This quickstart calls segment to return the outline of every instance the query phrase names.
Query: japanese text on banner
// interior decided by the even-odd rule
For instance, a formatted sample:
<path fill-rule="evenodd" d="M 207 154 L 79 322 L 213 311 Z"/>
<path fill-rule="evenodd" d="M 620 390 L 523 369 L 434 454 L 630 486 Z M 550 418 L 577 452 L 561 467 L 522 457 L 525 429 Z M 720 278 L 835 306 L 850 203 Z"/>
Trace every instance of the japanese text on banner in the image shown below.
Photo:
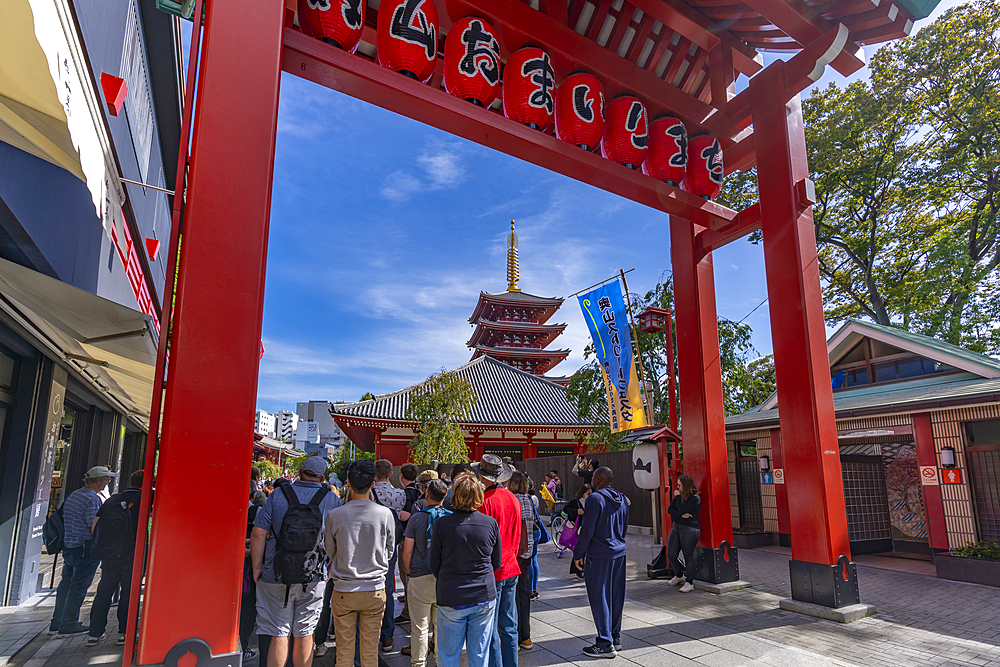
<path fill-rule="evenodd" d="M 579 301 L 592 338 L 605 383 L 608 399 L 610 426 L 612 433 L 647 426 L 647 421 L 642 399 L 626 309 L 620 283 L 615 280 L 580 296 Z"/>

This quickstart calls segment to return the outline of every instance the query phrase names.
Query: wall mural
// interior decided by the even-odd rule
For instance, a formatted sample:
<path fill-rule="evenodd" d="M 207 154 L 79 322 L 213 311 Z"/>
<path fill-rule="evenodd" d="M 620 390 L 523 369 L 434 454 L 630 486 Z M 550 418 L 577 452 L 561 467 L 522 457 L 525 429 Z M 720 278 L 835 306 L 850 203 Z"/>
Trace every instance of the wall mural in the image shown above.
<path fill-rule="evenodd" d="M 918 541 L 927 542 L 927 530 L 915 447 L 913 443 L 888 443 L 881 445 L 892 531 L 894 540 Z"/>

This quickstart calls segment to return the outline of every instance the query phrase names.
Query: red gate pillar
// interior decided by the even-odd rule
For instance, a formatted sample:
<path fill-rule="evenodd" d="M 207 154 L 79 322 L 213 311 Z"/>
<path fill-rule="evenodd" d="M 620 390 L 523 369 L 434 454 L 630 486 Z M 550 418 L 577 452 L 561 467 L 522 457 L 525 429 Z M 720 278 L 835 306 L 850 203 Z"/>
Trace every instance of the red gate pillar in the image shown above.
<path fill-rule="evenodd" d="M 724 417 L 724 407 L 712 257 L 710 252 L 699 260 L 695 242 L 696 226 L 676 216 L 670 216 L 671 247 L 677 334 L 677 354 L 681 388 L 680 403 L 683 428 L 683 454 L 684 472 L 693 478 L 701 497 L 699 521 L 702 530 L 695 562 L 696 579 L 713 583 L 738 581 L 739 573 L 736 549 L 732 547 L 733 539 Z"/>
<path fill-rule="evenodd" d="M 921 474 L 922 492 L 929 544 L 932 552 L 948 552 L 949 546 L 938 469 L 937 455 L 933 435 L 930 413 L 913 414 L 913 428 L 917 461 L 921 473 L 926 469 L 933 468 L 933 477 L 926 478 Z"/>
<path fill-rule="evenodd" d="M 780 414 L 780 426 L 793 555 L 790 563 L 792 599 L 835 608 L 859 603 L 856 569 L 850 559 L 845 502 L 833 402 L 813 218 L 807 190 L 808 167 L 800 98 L 787 92 L 783 63 L 775 63 L 750 80 L 754 134 L 768 140 L 758 142 L 756 150 L 764 252 Z"/>
<path fill-rule="evenodd" d="M 183 233 L 163 415 L 147 575 L 137 659 L 139 665 L 173 664 L 189 650 L 206 663 L 205 650 L 239 664 L 238 622 L 257 381 L 267 239 L 276 131 L 284 1 L 259 0 L 249 12 L 243 0 L 212 0 L 207 7 Z M 190 485 L 193 465 L 204 482 L 194 494 Z"/>

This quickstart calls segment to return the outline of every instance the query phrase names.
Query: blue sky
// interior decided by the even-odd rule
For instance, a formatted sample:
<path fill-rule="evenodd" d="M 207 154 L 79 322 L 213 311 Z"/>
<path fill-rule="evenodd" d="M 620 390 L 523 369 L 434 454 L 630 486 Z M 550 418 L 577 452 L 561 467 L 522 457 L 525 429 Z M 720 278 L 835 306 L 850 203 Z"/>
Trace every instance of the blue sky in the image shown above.
<path fill-rule="evenodd" d="M 514 218 L 520 238 L 521 288 L 540 296 L 566 296 L 628 268 L 630 291 L 644 293 L 670 265 L 667 215 L 287 74 L 282 77 L 262 337 L 266 351 L 259 368 L 258 409 L 293 409 L 297 400 L 358 400 L 365 392 L 384 393 L 418 382 L 434 371 L 464 364 L 472 356 L 465 344 L 472 331 L 468 321 L 481 290 L 499 292 L 506 288 L 505 236 Z M 714 253 L 718 314 L 739 321 L 767 296 L 761 248 L 741 239 Z M 567 301 L 552 320 L 570 325 L 554 345 L 573 352 L 552 374 L 572 374 L 581 364 L 588 333 L 575 299 Z M 771 352 L 769 310 L 765 304 L 745 320 L 753 327 L 755 347 L 763 354 Z M 945 0 L 932 17 L 960 2 Z M 829 71 L 820 84 L 843 78 Z"/>

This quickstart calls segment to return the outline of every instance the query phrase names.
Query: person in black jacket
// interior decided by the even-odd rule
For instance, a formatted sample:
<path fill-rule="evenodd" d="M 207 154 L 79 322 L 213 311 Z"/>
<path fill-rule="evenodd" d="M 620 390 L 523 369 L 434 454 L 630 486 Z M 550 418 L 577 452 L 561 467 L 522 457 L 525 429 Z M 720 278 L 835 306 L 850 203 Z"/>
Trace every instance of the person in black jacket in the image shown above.
<path fill-rule="evenodd" d="M 698 519 L 700 504 L 700 498 L 692 478 L 687 475 L 680 475 L 668 509 L 673 525 L 668 538 L 667 554 L 675 576 L 667 582 L 669 586 L 681 584 L 680 592 L 689 592 L 694 589 L 692 581 L 693 574 L 685 569 L 694 565 L 694 551 L 701 534 Z M 682 550 L 684 555 L 684 565 L 679 561 L 678 556 Z"/>
<path fill-rule="evenodd" d="M 428 558 L 430 571 L 436 578 L 436 597 L 438 608 L 436 635 L 439 667 L 459 667 L 463 645 L 465 645 L 469 667 L 484 667 L 488 665 L 497 595 L 494 572 L 500 568 L 502 551 L 498 523 L 493 517 L 477 511 L 484 501 L 482 486 L 474 476 L 462 475 L 454 483 L 452 490 L 453 514 L 439 518 L 434 522 Z"/>

